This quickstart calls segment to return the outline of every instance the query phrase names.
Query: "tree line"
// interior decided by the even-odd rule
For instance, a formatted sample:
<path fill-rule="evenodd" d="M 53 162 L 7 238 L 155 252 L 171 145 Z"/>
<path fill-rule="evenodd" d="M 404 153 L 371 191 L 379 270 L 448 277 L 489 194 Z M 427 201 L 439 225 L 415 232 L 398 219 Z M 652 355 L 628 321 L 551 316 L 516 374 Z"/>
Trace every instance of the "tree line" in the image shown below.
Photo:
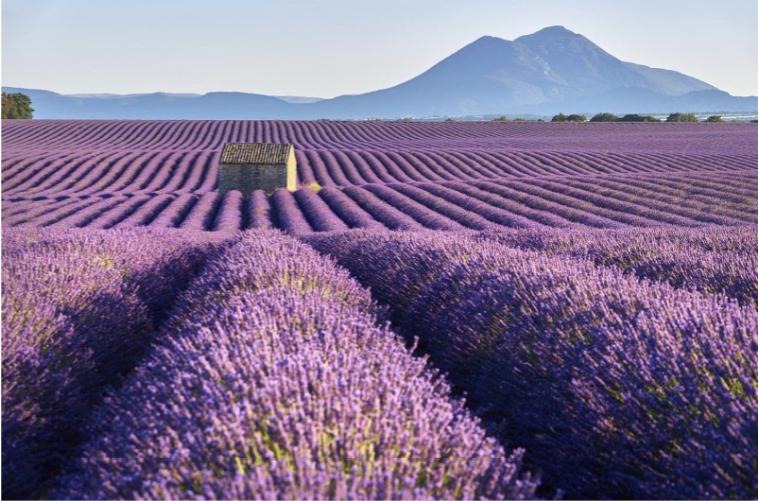
<path fill-rule="evenodd" d="M 588 120 L 591 122 L 661 122 L 661 120 L 651 115 L 627 114 L 620 117 L 612 113 L 606 112 L 598 113 Z M 689 113 L 673 112 L 666 118 L 665 122 L 698 122 L 697 116 L 693 113 Z M 587 116 L 578 114 L 564 115 L 562 112 L 552 117 L 552 122 L 583 122 L 587 121 Z M 704 122 L 724 122 L 723 118 L 719 115 L 713 115 L 706 118 Z"/>
<path fill-rule="evenodd" d="M 2 119 L 32 119 L 34 110 L 31 106 L 31 99 L 26 95 L 22 93 L 14 93 L 14 94 L 2 92 Z"/>

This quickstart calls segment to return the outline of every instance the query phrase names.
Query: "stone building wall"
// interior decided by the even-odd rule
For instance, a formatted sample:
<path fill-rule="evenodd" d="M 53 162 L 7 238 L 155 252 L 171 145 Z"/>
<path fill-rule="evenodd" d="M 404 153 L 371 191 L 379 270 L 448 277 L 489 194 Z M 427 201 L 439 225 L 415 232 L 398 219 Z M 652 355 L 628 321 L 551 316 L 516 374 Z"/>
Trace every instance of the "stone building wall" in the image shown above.
<path fill-rule="evenodd" d="M 288 168 L 286 164 L 222 164 L 219 169 L 218 190 L 222 195 L 231 190 L 239 190 L 246 196 L 256 189 L 261 189 L 270 194 L 278 188 L 290 188 Z M 294 180 L 291 184 L 294 190 Z"/>
<path fill-rule="evenodd" d="M 293 145 L 287 144 L 249 143 L 227 143 L 223 149 L 221 161 L 227 163 L 220 163 L 218 173 L 218 190 L 222 195 L 231 190 L 238 190 L 247 196 L 254 190 L 261 189 L 270 194 L 277 189 L 284 188 L 294 192 L 297 187 L 297 171 L 296 158 Z"/>

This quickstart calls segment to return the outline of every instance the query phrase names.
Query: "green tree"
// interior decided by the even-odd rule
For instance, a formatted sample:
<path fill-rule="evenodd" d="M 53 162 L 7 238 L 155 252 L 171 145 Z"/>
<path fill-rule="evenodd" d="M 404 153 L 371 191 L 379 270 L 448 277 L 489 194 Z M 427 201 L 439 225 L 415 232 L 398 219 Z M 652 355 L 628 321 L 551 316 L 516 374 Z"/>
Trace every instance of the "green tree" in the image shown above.
<path fill-rule="evenodd" d="M 31 100 L 27 95 L 20 93 L 10 94 L 3 92 L 2 95 L 2 119 L 31 119 L 34 111 L 31 105 Z"/>
<path fill-rule="evenodd" d="M 712 116 L 709 116 L 703 121 L 708 122 L 724 122 L 722 116 L 718 115 L 710 115 Z"/>
<path fill-rule="evenodd" d="M 636 114 L 627 114 L 617 120 L 624 122 L 660 122 L 660 120 L 652 116 L 647 116 Z"/>
<path fill-rule="evenodd" d="M 553 116 L 551 121 L 554 122 L 566 122 L 568 117 L 562 113 L 560 113 L 558 114 Z"/>
<path fill-rule="evenodd" d="M 676 112 L 670 114 L 666 120 L 666 122 L 698 122 L 696 115 L 693 113 L 684 113 Z"/>
<path fill-rule="evenodd" d="M 618 121 L 618 117 L 614 114 L 607 112 L 599 113 L 593 116 L 590 120 L 590 122 L 613 122 Z"/>
<path fill-rule="evenodd" d="M 492 121 L 505 122 L 507 121 L 507 117 L 505 116 L 501 116 L 499 117 L 493 118 Z"/>
<path fill-rule="evenodd" d="M 571 114 L 566 117 L 567 121 L 572 122 L 584 122 L 588 119 L 585 115 L 577 114 Z"/>

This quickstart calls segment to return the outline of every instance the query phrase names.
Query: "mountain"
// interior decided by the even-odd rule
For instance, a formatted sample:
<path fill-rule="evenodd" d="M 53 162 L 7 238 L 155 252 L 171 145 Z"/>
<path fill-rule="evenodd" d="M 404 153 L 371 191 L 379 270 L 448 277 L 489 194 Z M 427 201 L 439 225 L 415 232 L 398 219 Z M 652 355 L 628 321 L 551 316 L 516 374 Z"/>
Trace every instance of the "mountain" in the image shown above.
<path fill-rule="evenodd" d="M 501 39 L 485 36 L 466 46 L 413 79 L 391 88 L 359 95 L 343 96 L 314 103 L 314 109 L 319 109 L 321 115 L 327 116 L 339 113 L 350 118 L 362 116 L 428 116 L 481 114 L 525 104 L 533 104 L 555 99 L 556 89 L 565 87 L 565 82 L 551 71 L 545 62 L 533 56 L 527 47 Z"/>
<path fill-rule="evenodd" d="M 560 26 L 552 26 L 511 41 L 489 36 L 482 37 L 457 51 L 414 78 L 393 87 L 357 95 L 347 95 L 326 99 L 224 92 L 215 92 L 202 95 L 157 93 L 116 96 L 107 94 L 67 96 L 51 92 L 3 87 L 3 91 L 23 92 L 31 97 L 36 118 L 275 119 L 346 119 L 414 117 L 469 116 L 521 113 L 551 114 L 561 112 L 668 113 L 674 111 L 701 112 L 758 111 L 758 97 L 734 97 L 705 82 L 677 72 L 619 60 L 583 36 Z"/>
<path fill-rule="evenodd" d="M 619 88 L 638 88 L 647 89 L 666 95 L 680 95 L 691 91 L 716 90 L 712 85 L 674 71 L 651 68 L 646 66 L 621 61 L 603 50 L 585 37 L 559 26 L 553 26 L 541 30 L 533 34 L 517 38 L 515 42 L 525 46 L 547 63 L 552 70 L 563 77 L 570 86 L 583 95 L 591 95 Z"/>
<path fill-rule="evenodd" d="M 675 96 L 685 94 L 689 92 L 697 92 L 718 89 L 704 82 L 689 76 L 670 70 L 652 68 L 647 66 L 627 62 L 623 64 L 630 69 L 644 76 L 653 87 L 643 86 L 643 88 L 650 88 L 662 94 Z"/>

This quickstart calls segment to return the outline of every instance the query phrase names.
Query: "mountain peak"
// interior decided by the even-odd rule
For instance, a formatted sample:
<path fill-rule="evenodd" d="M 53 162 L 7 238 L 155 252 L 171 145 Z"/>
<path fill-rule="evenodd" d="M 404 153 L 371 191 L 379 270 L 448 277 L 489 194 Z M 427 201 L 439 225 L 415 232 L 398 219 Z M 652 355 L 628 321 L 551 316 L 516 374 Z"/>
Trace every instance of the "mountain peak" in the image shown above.
<path fill-rule="evenodd" d="M 502 44 L 511 44 L 512 42 L 504 39 L 489 35 L 485 35 L 468 44 L 466 47 L 479 47 L 496 46 Z"/>
<path fill-rule="evenodd" d="M 649 87 L 650 83 L 646 78 L 627 66 L 621 61 L 602 49 L 582 35 L 573 32 L 561 26 L 551 26 L 516 39 L 515 43 L 525 45 L 547 63 L 550 69 L 581 94 L 592 94 L 620 87 Z"/>
<path fill-rule="evenodd" d="M 532 34 L 527 36 L 537 36 L 544 37 L 548 36 L 552 37 L 559 36 L 574 36 L 578 34 L 568 29 L 561 25 L 554 25 L 543 28 Z"/>
<path fill-rule="evenodd" d="M 484 35 L 477 39 L 474 43 L 481 42 L 487 43 L 492 42 L 496 42 L 503 41 L 503 39 L 496 37 L 488 35 Z"/>
<path fill-rule="evenodd" d="M 531 34 L 522 36 L 513 41 L 521 43 L 528 41 L 540 43 L 553 40 L 573 38 L 579 37 L 584 38 L 582 35 L 578 34 L 559 25 L 550 26 L 537 31 Z"/>
<path fill-rule="evenodd" d="M 582 35 L 569 30 L 562 26 L 557 25 L 544 28 L 538 31 L 528 35 L 524 35 L 515 39 L 514 42 L 532 46 L 536 45 L 576 43 L 594 45 Z"/>

